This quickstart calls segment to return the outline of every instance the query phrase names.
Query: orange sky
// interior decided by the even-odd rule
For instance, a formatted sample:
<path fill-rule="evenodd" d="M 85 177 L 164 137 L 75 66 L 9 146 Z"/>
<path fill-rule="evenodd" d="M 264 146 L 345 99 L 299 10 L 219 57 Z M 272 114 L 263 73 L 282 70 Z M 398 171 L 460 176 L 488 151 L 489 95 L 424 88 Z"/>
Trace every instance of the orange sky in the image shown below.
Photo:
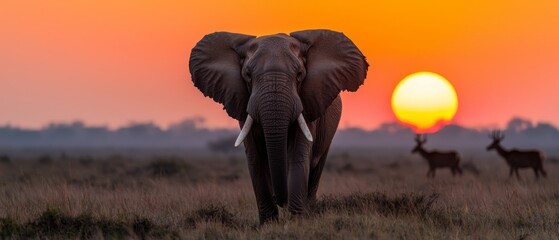
<path fill-rule="evenodd" d="M 557 82 L 559 78 L 559 1 L 474 0 L 462 1 L 323 1 L 232 1 L 227 0 L 179 1 L 100 0 L 96 1 L 52 0 L 6 0 L 0 2 L 0 125 L 8 123 L 18 126 L 38 127 L 53 121 L 83 120 L 91 124 L 102 124 L 114 127 L 134 121 L 153 121 L 164 126 L 188 117 L 205 116 L 210 127 L 237 126 L 220 107 L 197 91 L 189 79 L 188 60 L 190 50 L 203 35 L 216 31 L 228 31 L 259 35 L 313 28 L 327 28 L 343 32 L 354 41 L 368 58 L 371 65 L 365 85 L 356 93 L 343 93 L 344 109 L 341 127 L 356 126 L 370 129 L 395 118 L 390 109 L 390 96 L 398 81 L 410 73 L 421 71 L 433 71 L 446 77 L 456 88 L 460 104 L 455 122 L 468 126 L 487 126 L 502 125 L 513 116 L 523 116 L 533 120 L 549 121 L 559 126 L 559 96 Z"/>

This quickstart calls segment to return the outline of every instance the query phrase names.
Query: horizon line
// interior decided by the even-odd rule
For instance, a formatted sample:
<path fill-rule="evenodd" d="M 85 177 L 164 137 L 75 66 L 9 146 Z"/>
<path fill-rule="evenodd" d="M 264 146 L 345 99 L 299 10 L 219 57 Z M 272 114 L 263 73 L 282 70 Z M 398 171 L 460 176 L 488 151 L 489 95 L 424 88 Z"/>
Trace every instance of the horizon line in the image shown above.
<path fill-rule="evenodd" d="M 88 123 L 87 121 L 76 119 L 77 120 L 61 121 L 51 121 L 39 127 L 22 126 L 8 122 L 0 124 L 0 128 L 8 128 L 26 130 L 43 130 L 55 126 L 67 126 L 76 124 L 81 125 L 86 128 L 104 128 L 110 130 L 116 130 L 132 126 L 143 125 L 151 125 L 165 131 L 171 129 L 172 127 L 186 124 L 190 124 L 194 129 L 223 130 L 238 130 L 238 127 L 227 127 L 223 126 L 215 127 L 207 126 L 203 123 L 207 120 L 201 116 L 197 116 L 187 118 L 165 125 L 152 120 L 139 121 L 133 120 L 127 123 L 116 126 L 111 126 L 108 124 L 100 124 Z M 509 118 L 503 126 L 497 126 L 500 124 L 492 123 L 475 126 L 465 124 L 461 124 L 453 121 L 439 128 L 435 133 L 449 126 L 458 126 L 463 128 L 479 130 L 485 130 L 506 129 L 509 124 L 514 120 L 518 120 L 529 123 L 530 125 L 535 126 L 541 124 L 548 124 L 558 129 L 559 124 L 557 124 L 551 121 L 541 120 L 534 120 L 524 117 L 517 116 Z M 368 131 L 372 131 L 380 129 L 384 126 L 392 124 L 396 124 L 400 127 L 414 131 L 413 128 L 396 120 L 391 121 L 385 121 L 372 128 L 368 128 L 360 126 L 353 126 L 346 124 L 346 126 L 339 126 L 337 130 L 358 129 Z"/>

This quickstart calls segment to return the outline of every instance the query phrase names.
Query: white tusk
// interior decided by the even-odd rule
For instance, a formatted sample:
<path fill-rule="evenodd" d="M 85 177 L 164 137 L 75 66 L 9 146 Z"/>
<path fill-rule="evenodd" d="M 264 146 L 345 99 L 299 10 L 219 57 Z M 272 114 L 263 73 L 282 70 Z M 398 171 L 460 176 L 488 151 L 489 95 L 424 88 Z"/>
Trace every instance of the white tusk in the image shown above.
<path fill-rule="evenodd" d="M 253 121 L 252 117 L 249 115 L 248 115 L 241 131 L 238 137 L 235 142 L 234 146 L 237 147 L 242 143 L 247 136 L 250 131 L 251 127 L 252 127 Z"/>
<path fill-rule="evenodd" d="M 313 138 L 311 133 L 302 114 L 300 114 L 298 118 L 298 123 L 300 127 L 308 141 L 313 142 Z"/>

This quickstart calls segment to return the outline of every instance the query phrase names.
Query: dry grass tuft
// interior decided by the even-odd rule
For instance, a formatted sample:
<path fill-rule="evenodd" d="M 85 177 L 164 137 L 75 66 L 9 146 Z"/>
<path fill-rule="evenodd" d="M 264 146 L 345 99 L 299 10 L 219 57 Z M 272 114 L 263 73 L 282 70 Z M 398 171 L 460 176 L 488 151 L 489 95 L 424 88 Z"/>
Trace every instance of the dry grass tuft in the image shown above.
<path fill-rule="evenodd" d="M 358 213 L 363 214 L 372 214 L 377 213 L 384 216 L 407 215 L 405 214 L 424 216 L 431 210 L 433 205 L 438 198 L 439 195 L 435 193 L 427 195 L 413 193 L 407 194 L 403 194 L 393 197 L 388 196 L 383 193 L 374 192 L 372 193 L 353 193 L 347 196 L 323 196 L 321 200 L 310 206 L 310 213 L 315 213 L 324 214 L 325 212 L 344 213 L 349 213 L 354 214 Z"/>
<path fill-rule="evenodd" d="M 206 222 L 214 222 L 219 223 L 225 227 L 230 228 L 236 229 L 241 226 L 240 221 L 236 220 L 234 215 L 222 205 L 208 204 L 194 211 L 192 215 L 186 220 L 192 223 L 194 228 L 198 224 Z"/>

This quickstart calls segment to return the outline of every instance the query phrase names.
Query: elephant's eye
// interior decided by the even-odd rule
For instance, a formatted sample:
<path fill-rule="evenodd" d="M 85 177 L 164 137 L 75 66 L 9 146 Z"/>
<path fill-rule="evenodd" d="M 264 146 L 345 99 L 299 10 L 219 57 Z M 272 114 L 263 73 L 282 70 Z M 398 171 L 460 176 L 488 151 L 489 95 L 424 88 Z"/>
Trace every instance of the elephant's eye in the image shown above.
<path fill-rule="evenodd" d="M 297 81 L 301 82 L 305 77 L 305 72 L 303 71 L 299 71 L 297 75 Z"/>
<path fill-rule="evenodd" d="M 251 82 L 252 78 L 251 72 L 248 70 L 245 71 L 245 76 L 244 76 L 246 81 L 249 82 Z"/>

